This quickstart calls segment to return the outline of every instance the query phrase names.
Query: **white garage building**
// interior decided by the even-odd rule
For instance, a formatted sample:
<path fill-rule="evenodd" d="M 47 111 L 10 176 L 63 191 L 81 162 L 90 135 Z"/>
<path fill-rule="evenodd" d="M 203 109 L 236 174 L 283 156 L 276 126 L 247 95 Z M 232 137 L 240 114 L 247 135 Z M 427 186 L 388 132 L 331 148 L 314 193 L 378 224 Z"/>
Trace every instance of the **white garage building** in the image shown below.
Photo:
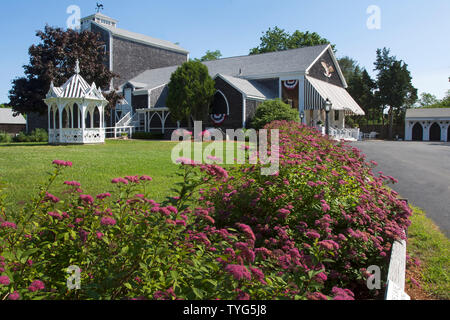
<path fill-rule="evenodd" d="M 405 124 L 405 140 L 410 141 L 450 141 L 450 108 L 422 108 L 418 109 L 408 109 L 406 113 Z"/>

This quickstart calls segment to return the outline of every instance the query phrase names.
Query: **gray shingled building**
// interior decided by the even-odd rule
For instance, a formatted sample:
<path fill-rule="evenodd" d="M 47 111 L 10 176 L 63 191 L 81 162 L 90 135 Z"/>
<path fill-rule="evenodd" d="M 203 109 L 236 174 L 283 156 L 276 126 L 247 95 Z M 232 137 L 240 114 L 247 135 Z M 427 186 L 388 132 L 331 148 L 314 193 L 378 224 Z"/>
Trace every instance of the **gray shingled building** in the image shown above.
<path fill-rule="evenodd" d="M 324 102 L 329 99 L 333 105 L 330 116 L 331 134 L 341 138 L 358 139 L 359 132 L 345 129 L 345 116 L 353 114 L 361 115 L 365 113 L 346 91 L 347 84 L 330 45 L 322 45 L 277 52 L 247 56 L 234 57 L 204 62 L 216 84 L 216 92 L 211 109 L 211 114 L 204 126 L 226 129 L 247 127 L 260 103 L 269 99 L 279 98 L 298 110 L 303 117 L 303 122 L 314 127 L 325 122 Z M 164 133 L 168 134 L 173 130 L 188 125 L 171 118 L 167 105 L 168 85 L 171 75 L 180 65 L 189 60 L 188 51 L 173 43 L 118 28 L 118 21 L 100 13 L 81 19 L 81 30 L 87 30 L 99 33 L 105 44 L 104 48 L 107 58 L 105 62 L 109 69 L 120 76 L 112 85 L 124 95 L 120 104 L 116 106 L 115 116 L 108 121 L 109 126 L 132 126 L 138 131 Z M 34 128 L 29 122 L 29 130 Z"/>
<path fill-rule="evenodd" d="M 256 55 L 234 57 L 204 62 L 216 83 L 216 93 L 209 121 L 205 126 L 224 129 L 233 128 L 245 128 L 251 120 L 259 104 L 268 99 L 280 98 L 304 115 L 304 123 L 315 127 L 318 122 L 324 123 L 325 113 L 323 109 L 324 103 L 328 98 L 333 104 L 330 118 L 332 129 L 332 134 L 340 137 L 358 139 L 359 132 L 345 129 L 345 116 L 353 114 L 364 115 L 363 111 L 345 89 L 347 84 L 330 45 L 322 45 Z M 186 124 L 177 122 L 170 118 L 170 114 L 165 104 L 171 75 L 178 67 L 173 66 L 145 71 L 125 83 L 120 87 L 129 106 L 129 110 L 134 116 L 133 122 L 138 130 L 149 132 L 163 132 L 170 131 Z"/>

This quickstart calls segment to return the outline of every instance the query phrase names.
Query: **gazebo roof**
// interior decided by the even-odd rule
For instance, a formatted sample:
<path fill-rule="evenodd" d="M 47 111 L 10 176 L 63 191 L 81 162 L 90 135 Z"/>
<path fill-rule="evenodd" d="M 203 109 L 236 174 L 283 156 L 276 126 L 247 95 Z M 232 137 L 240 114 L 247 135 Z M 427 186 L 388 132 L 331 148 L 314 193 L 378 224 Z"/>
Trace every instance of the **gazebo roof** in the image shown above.
<path fill-rule="evenodd" d="M 101 92 L 100 88 L 97 88 L 94 82 L 91 86 L 83 79 L 79 73 L 80 72 L 78 60 L 75 70 L 75 74 L 69 79 L 66 82 L 63 86 L 59 87 L 55 87 L 52 81 L 49 91 L 46 97 L 47 99 L 52 98 L 75 99 L 85 99 L 103 101 L 107 101 Z"/>

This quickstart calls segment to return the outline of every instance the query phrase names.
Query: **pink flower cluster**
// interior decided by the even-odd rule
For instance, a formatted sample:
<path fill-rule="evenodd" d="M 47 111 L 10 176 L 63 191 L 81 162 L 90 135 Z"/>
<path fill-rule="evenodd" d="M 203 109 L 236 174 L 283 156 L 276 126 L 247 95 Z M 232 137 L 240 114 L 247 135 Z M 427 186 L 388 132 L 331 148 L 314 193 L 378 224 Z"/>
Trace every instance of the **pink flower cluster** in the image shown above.
<path fill-rule="evenodd" d="M 55 160 L 54 159 L 53 164 L 60 167 L 72 167 L 73 163 L 69 161 Z"/>

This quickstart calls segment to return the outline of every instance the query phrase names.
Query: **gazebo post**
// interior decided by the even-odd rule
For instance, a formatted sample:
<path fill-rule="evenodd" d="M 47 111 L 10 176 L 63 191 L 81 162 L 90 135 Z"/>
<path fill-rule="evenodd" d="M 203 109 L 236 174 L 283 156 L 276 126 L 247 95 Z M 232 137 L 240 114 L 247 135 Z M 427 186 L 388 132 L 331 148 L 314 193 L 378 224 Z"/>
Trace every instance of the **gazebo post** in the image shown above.
<path fill-rule="evenodd" d="M 58 104 L 59 126 L 59 140 L 60 144 L 62 142 L 63 132 L 63 124 L 62 119 L 63 109 L 64 105 L 61 103 L 59 104 Z"/>

